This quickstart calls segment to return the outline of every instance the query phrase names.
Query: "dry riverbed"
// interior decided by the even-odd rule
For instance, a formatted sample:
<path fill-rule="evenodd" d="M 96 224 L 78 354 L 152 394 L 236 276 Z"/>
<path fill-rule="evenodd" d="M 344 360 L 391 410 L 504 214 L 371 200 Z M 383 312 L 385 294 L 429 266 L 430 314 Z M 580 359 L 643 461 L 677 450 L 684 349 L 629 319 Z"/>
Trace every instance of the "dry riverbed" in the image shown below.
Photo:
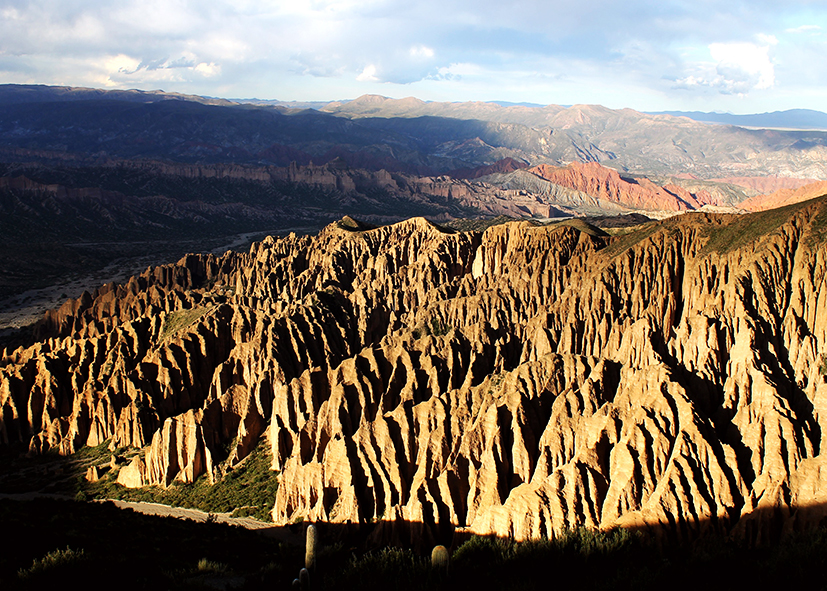
<path fill-rule="evenodd" d="M 77 298 L 85 291 L 92 292 L 99 287 L 107 283 L 123 283 L 133 276 L 141 273 L 149 267 L 174 262 L 177 258 L 171 256 L 166 250 L 158 253 L 118 259 L 96 271 L 68 277 L 49 286 L 26 291 L 0 301 L 0 339 L 40 319 L 47 310 L 58 308 L 69 298 Z M 252 242 L 260 240 L 268 234 L 281 235 L 291 232 L 304 233 L 318 230 L 318 227 L 302 227 L 287 228 L 270 232 L 251 232 L 224 237 L 217 245 L 205 251 L 200 250 L 194 243 L 183 251 L 200 252 L 210 252 L 214 254 L 222 254 L 228 250 L 241 251 L 247 250 Z M 104 243 L 85 246 L 105 247 Z"/>

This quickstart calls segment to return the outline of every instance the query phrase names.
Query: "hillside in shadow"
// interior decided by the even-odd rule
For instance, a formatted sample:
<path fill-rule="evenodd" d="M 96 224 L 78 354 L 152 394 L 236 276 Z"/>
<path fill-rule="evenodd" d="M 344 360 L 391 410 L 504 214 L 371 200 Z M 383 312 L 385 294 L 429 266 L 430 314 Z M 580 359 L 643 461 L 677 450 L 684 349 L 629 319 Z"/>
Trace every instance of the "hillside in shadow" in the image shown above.
<path fill-rule="evenodd" d="M 415 549 L 377 544 L 364 530 L 331 524 L 317 524 L 320 539 L 316 571 L 311 574 L 312 590 L 355 589 L 400 590 L 499 589 L 520 590 L 549 589 L 706 589 L 811 587 L 822 588 L 827 572 L 827 536 L 823 530 L 790 536 L 757 549 L 725 537 L 706 537 L 682 543 L 657 544 L 655 531 L 615 530 L 604 532 L 573 530 L 553 540 L 544 539 L 519 543 L 505 538 L 455 536 L 443 540 L 452 556 L 447 572 L 431 566 L 429 548 Z M 45 499 L 22 501 L 0 500 L 0 515 L 6 540 L 13 540 L 0 555 L 0 582 L 4 589 L 44 589 L 55 585 L 93 589 L 289 589 L 305 562 L 303 545 L 279 542 L 279 530 L 252 531 L 223 524 L 143 515 L 104 503 L 83 503 Z M 286 528 L 291 536 L 300 540 L 305 524 L 298 523 Z M 416 530 L 417 524 L 404 524 Z"/>

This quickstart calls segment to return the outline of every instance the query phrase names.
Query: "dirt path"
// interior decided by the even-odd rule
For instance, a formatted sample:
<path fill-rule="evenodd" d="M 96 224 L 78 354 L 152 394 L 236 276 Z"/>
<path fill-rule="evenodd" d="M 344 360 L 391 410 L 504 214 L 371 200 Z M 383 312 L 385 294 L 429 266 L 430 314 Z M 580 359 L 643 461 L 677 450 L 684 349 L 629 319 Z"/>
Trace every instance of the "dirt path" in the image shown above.
<path fill-rule="evenodd" d="M 172 517 L 179 519 L 187 519 L 198 522 L 205 522 L 212 520 L 257 531 L 282 542 L 299 545 L 304 545 L 304 537 L 299 533 L 293 533 L 288 527 L 276 525 L 247 517 L 231 517 L 231 513 L 208 513 L 201 510 L 169 506 L 157 503 L 125 501 L 114 499 L 91 501 L 92 502 L 110 502 L 120 509 L 130 509 L 142 514 Z M 49 498 L 71 500 L 69 496 L 36 492 L 18 493 L 0 493 L 0 498 L 21 501 L 29 501 L 39 498 Z"/>
<path fill-rule="evenodd" d="M 200 510 L 169 506 L 155 503 L 114 500 L 109 500 L 118 507 L 124 509 L 131 509 L 143 514 L 175 517 L 181 519 L 188 519 L 198 522 L 206 522 L 211 519 L 221 523 L 239 526 L 252 530 L 257 530 L 264 534 L 283 542 L 301 545 L 304 541 L 302 535 L 291 532 L 289 528 L 246 517 L 237 518 L 231 517 L 229 513 L 208 513 Z"/>

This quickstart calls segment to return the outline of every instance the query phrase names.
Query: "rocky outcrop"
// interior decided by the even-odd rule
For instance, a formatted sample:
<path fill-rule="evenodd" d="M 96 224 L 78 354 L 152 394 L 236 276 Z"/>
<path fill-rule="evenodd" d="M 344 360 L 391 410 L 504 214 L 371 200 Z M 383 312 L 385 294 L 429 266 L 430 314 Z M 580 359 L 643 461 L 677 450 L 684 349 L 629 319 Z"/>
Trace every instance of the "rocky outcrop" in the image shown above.
<path fill-rule="evenodd" d="M 691 213 L 650 224 L 620 238 L 594 236 L 570 226 L 544 227 L 525 222 L 494 226 L 482 233 L 450 233 L 420 218 L 365 231 L 351 221 L 330 225 L 316 237 L 269 238 L 242 254 L 190 257 L 69 303 L 42 319 L 37 344 L 5 353 L 0 364 L 0 437 L 4 443 L 26 445 L 33 454 L 53 448 L 64 454 L 105 441 L 142 450 L 117 476 L 124 487 L 218 478 L 266 436 L 279 486 L 272 516 L 278 524 L 304 520 L 359 524 L 392 535 L 431 541 L 455 530 L 527 538 L 558 535 L 564 528 L 633 526 L 687 539 L 708 531 L 729 532 L 758 543 L 821 523 L 827 384 L 822 358 L 827 352 L 827 243 L 823 241 L 827 204 L 823 199 L 747 216 Z"/>
<path fill-rule="evenodd" d="M 526 163 L 507 157 L 492 164 L 471 168 L 463 168 L 447 172 L 446 175 L 456 179 L 474 179 L 493 174 L 505 174 L 529 167 Z"/>
<path fill-rule="evenodd" d="M 527 170 L 542 179 L 557 185 L 583 193 L 597 199 L 607 201 L 627 209 L 665 211 L 683 211 L 700 208 L 704 203 L 711 203 L 711 197 L 708 193 L 697 196 L 685 189 L 671 184 L 662 187 L 645 178 L 630 180 L 622 178 L 616 170 L 602 166 L 596 162 L 574 163 L 566 167 L 553 167 L 544 164 Z"/>

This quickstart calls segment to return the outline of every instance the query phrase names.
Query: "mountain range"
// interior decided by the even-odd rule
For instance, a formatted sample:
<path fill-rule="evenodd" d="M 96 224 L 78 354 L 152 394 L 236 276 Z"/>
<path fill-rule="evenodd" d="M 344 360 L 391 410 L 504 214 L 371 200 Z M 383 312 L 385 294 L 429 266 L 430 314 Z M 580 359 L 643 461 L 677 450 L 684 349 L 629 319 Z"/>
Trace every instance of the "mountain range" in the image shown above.
<path fill-rule="evenodd" d="M 86 268 L 98 268 L 148 252 L 166 257 L 213 246 L 232 235 L 280 232 L 299 227 L 315 229 L 351 213 L 379 224 L 424 214 L 436 220 L 497 215 L 538 218 L 641 212 L 653 218 L 701 208 L 722 211 L 762 209 L 820 194 L 819 182 L 827 178 L 827 133 L 816 131 L 757 130 L 695 122 L 687 118 L 585 105 L 543 107 L 492 103 L 434 103 L 411 98 L 398 100 L 368 95 L 354 100 L 290 106 L 264 101 L 250 103 L 169 93 L 34 86 L 2 85 L 0 89 L 0 250 L 3 259 L 0 295 L 10 296 L 55 281 Z"/>
<path fill-rule="evenodd" d="M 775 129 L 827 130 L 827 113 L 819 111 L 804 109 L 790 109 L 792 110 L 779 111 L 768 113 L 737 115 L 728 113 L 671 111 L 658 112 L 653 114 L 663 114 L 681 117 L 686 117 L 696 121 L 756 128 Z"/>
<path fill-rule="evenodd" d="M 338 157 L 357 167 L 431 175 L 491 164 L 508 157 L 534 165 L 592 161 L 611 166 L 621 172 L 640 175 L 689 174 L 702 179 L 771 175 L 827 180 L 827 167 L 824 163 L 827 132 L 803 130 L 759 130 L 702 124 L 684 117 L 646 114 L 627 109 L 617 111 L 594 105 L 530 107 L 503 106 L 493 103 L 430 103 L 411 98 L 398 100 L 369 95 L 351 101 L 328 103 L 319 110 L 265 106 L 155 92 L 119 91 L 5 85 L 0 88 L 0 145 L 9 148 L 60 152 L 104 158 L 159 158 L 191 162 L 224 162 L 287 165 L 291 161 L 321 164 Z"/>

